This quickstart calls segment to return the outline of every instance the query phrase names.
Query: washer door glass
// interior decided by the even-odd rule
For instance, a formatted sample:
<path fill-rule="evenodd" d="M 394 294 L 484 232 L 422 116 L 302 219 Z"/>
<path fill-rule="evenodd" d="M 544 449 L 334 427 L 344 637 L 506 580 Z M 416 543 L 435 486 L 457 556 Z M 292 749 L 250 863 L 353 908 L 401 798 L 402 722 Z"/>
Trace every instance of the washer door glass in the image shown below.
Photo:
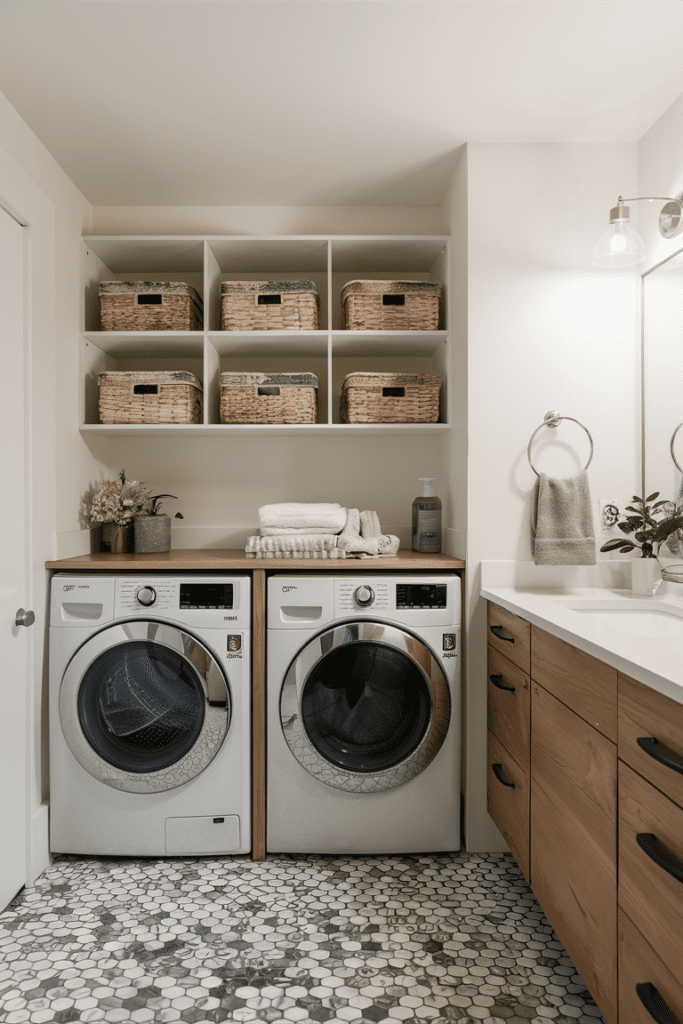
<path fill-rule="evenodd" d="M 437 659 L 419 638 L 395 626 L 369 621 L 341 624 L 311 639 L 290 664 L 282 688 L 280 702 L 281 722 L 285 738 L 297 762 L 318 780 L 334 788 L 355 792 L 375 792 L 403 785 L 424 770 L 435 757 L 444 742 L 450 721 L 450 694 L 447 680 Z"/>
<path fill-rule="evenodd" d="M 147 773 L 161 770 L 177 762 L 195 745 L 204 721 L 205 701 L 201 682 L 195 669 L 175 651 L 153 641 L 133 641 L 109 650 L 98 656 L 85 672 L 78 694 L 78 716 L 82 731 L 95 752 L 110 764 L 127 772 Z"/>
<path fill-rule="evenodd" d="M 407 655 L 392 647 L 371 641 L 358 641 L 335 649 L 320 660 L 307 678 L 301 701 L 303 724 L 310 741 L 323 757 L 340 768 L 358 772 L 378 772 L 392 767 L 413 753 L 425 735 L 431 716 L 431 702 L 427 683 L 422 673 Z"/>
<path fill-rule="evenodd" d="M 227 734 L 230 720 L 229 690 L 223 671 L 211 652 L 198 640 L 180 628 L 159 622 L 138 620 L 111 626 L 90 638 L 74 655 L 63 676 L 59 698 L 60 720 L 66 743 L 83 768 L 95 779 L 115 789 L 137 793 L 152 793 L 176 788 L 199 775 L 215 757 Z"/>

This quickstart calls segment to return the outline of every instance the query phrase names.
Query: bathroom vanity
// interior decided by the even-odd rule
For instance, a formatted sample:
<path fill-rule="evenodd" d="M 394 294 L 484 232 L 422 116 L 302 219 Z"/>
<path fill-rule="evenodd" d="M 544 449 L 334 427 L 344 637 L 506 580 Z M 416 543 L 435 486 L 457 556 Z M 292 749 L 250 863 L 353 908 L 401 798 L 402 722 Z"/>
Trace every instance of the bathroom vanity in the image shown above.
<path fill-rule="evenodd" d="M 674 634 L 683 639 L 683 601 L 636 600 L 627 592 L 571 591 L 564 593 L 520 592 L 511 588 L 481 591 L 488 600 L 488 809 L 547 916 L 609 1024 L 683 1023 L 683 670 L 673 666 Z"/>

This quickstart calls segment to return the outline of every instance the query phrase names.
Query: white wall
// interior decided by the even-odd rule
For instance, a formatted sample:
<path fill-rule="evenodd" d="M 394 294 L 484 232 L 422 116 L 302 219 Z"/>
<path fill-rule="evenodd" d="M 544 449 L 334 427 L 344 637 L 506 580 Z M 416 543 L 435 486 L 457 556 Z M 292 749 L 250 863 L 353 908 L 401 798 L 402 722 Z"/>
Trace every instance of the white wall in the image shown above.
<path fill-rule="evenodd" d="M 479 597 L 482 560 L 524 564 L 533 573 L 530 539 L 530 501 L 536 478 L 527 461 L 527 443 L 548 410 L 555 409 L 586 424 L 594 439 L 595 453 L 589 472 L 595 519 L 599 497 L 630 497 L 639 480 L 639 417 L 637 276 L 634 272 L 606 273 L 591 268 L 591 251 L 601 232 L 612 194 L 637 187 L 635 145 L 475 145 L 467 148 L 468 272 L 468 378 L 467 567 L 469 611 L 465 770 L 467 848 L 473 850 L 500 848 L 501 841 L 485 810 L 486 744 L 486 653 L 485 604 Z M 540 442 L 532 453 L 537 467 L 552 475 L 565 476 L 578 471 L 590 447 L 578 426 L 564 423 L 550 447 Z M 578 576 L 577 570 L 566 566 L 557 577 L 568 584 Z M 462 482 L 454 472 L 450 488 L 455 495 Z"/>

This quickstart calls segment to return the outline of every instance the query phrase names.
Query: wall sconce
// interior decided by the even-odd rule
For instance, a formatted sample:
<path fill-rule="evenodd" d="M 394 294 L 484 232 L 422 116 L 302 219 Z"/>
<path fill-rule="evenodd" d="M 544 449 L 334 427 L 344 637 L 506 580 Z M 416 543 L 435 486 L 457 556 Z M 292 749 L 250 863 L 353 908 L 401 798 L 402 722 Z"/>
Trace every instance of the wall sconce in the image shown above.
<path fill-rule="evenodd" d="M 617 206 L 610 210 L 610 226 L 595 247 L 592 261 L 595 266 L 612 269 L 619 269 L 637 264 L 644 260 L 646 255 L 644 243 L 640 237 L 629 225 L 629 208 L 626 203 L 637 201 L 664 201 L 665 205 L 660 212 L 659 221 L 660 234 L 666 238 L 672 238 L 683 229 L 683 191 L 675 197 L 636 197 L 628 200 L 618 196 Z"/>

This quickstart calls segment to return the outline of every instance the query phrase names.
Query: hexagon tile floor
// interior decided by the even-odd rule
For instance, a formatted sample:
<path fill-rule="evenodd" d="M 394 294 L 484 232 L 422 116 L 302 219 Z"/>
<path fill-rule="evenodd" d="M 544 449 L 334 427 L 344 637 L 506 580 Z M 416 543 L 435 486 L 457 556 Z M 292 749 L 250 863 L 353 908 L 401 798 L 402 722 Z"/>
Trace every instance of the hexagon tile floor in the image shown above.
<path fill-rule="evenodd" d="M 256 863 L 246 858 L 153 860 L 59 857 L 30 889 L 23 890 L 0 916 L 0 1020 L 7 1022 L 184 1022 L 202 1024 L 224 1021 L 385 1024 L 416 1020 L 438 1024 L 597 1024 L 605 1022 L 509 854 L 462 854 L 358 857 L 278 856 Z"/>

